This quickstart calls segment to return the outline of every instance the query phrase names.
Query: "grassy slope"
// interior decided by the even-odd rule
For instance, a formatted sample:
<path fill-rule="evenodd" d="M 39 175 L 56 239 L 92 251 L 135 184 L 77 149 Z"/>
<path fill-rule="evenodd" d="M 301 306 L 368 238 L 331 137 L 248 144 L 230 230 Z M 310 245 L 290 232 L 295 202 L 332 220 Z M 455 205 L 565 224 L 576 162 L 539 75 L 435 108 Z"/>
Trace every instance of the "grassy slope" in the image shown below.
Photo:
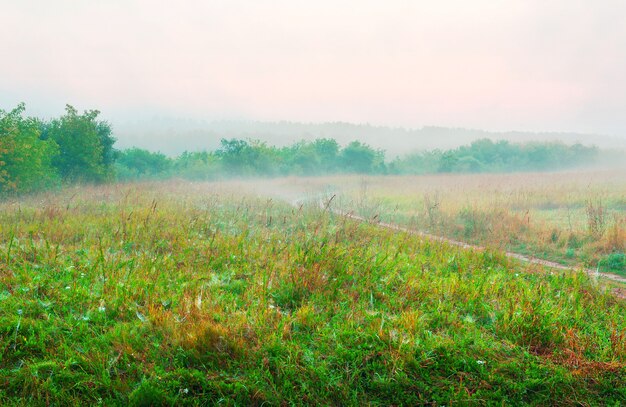
<path fill-rule="evenodd" d="M 97 403 L 146 405 L 171 404 L 281 404 L 435 404 L 504 402 L 508 404 L 608 404 L 626 400 L 626 304 L 609 295 L 601 293 L 586 276 L 529 270 L 494 253 L 474 253 L 339 219 L 312 208 L 302 210 L 215 190 L 211 185 L 169 185 L 87 188 L 19 203 L 5 203 L 0 212 L 0 296 L 0 405 Z"/>

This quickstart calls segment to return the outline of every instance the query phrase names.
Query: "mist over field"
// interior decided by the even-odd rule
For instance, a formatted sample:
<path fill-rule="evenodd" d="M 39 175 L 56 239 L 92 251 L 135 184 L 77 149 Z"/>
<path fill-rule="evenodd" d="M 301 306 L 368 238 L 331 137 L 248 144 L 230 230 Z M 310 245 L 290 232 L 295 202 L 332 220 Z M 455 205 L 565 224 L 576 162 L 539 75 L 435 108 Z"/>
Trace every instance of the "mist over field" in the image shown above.
<path fill-rule="evenodd" d="M 0 406 L 126 405 L 131 406 L 458 406 L 565 406 L 626 405 L 626 33 L 626 1 L 587 2 L 582 0 L 387 0 L 304 1 L 190 0 L 176 3 L 163 0 L 0 0 Z"/>

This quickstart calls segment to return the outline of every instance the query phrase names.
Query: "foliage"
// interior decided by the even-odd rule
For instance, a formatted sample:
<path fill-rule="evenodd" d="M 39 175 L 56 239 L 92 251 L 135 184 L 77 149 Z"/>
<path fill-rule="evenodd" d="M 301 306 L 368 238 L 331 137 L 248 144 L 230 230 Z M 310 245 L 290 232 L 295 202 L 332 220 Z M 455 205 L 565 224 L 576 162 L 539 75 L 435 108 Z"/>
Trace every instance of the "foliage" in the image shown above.
<path fill-rule="evenodd" d="M 170 160 L 161 154 L 135 148 L 122 151 L 117 162 L 118 173 L 121 179 L 151 179 L 157 177 L 180 177 L 195 180 L 209 180 L 233 177 L 271 177 L 285 175 L 299 175 L 308 176 L 339 173 L 363 173 L 372 174 L 385 172 L 384 153 L 369 146 L 356 141 L 342 148 L 335 140 L 322 138 L 311 141 L 301 141 L 285 147 L 270 146 L 258 140 L 222 139 L 219 149 L 214 152 L 186 152 Z M 165 160 L 169 160 L 169 164 L 165 165 Z"/>
<path fill-rule="evenodd" d="M 186 152 L 177 157 L 168 157 L 160 153 L 132 147 L 119 153 L 114 147 L 115 141 L 110 124 L 98 119 L 100 111 L 88 110 L 81 114 L 73 107 L 67 104 L 64 115 L 47 122 L 32 118 L 23 118 L 24 104 L 9 113 L 1 111 L 2 123 L 0 146 L 0 192 L 5 195 L 10 192 L 28 192 L 55 185 L 59 179 L 65 183 L 84 182 L 102 183 L 117 179 L 122 181 L 176 177 L 197 180 L 209 180 L 239 177 L 315 176 L 333 174 L 401 174 L 468 173 L 557 170 L 595 161 L 599 153 L 597 147 L 586 147 L 579 144 L 568 146 L 561 143 L 538 143 L 516 144 L 505 141 L 477 140 L 469 145 L 450 150 L 437 150 L 411 153 L 387 162 L 383 151 L 356 140 L 342 147 L 333 138 L 322 138 L 311 141 L 300 141 L 287 146 L 277 147 L 258 140 L 233 138 L 221 140 L 219 148 L 215 151 Z"/>
<path fill-rule="evenodd" d="M 621 274 L 626 275 L 626 253 L 612 253 L 608 255 L 598 263 L 599 268 L 607 271 Z"/>
<path fill-rule="evenodd" d="M 137 148 L 131 148 L 119 152 L 117 159 L 116 174 L 119 180 L 124 180 L 146 178 L 153 178 L 164 175 L 171 167 L 172 163 L 171 159 L 160 153 L 155 153 L 145 150 Z"/>
<path fill-rule="evenodd" d="M 375 150 L 366 144 L 357 141 L 353 141 L 342 150 L 340 160 L 341 163 L 346 172 L 357 173 L 380 173 L 384 172 L 384 152 L 380 150 Z"/>
<path fill-rule="evenodd" d="M 279 156 L 281 160 L 280 172 L 283 174 L 306 175 L 317 175 L 333 173 L 340 171 L 339 154 L 341 148 L 337 142 L 333 139 L 321 138 L 311 142 L 301 141 L 280 149 Z"/>
<path fill-rule="evenodd" d="M 111 135 L 111 127 L 105 122 L 96 120 L 100 112 L 96 110 L 86 111 L 80 115 L 77 110 L 71 106 L 67 104 L 65 115 L 52 121 L 45 125 L 44 136 L 58 143 L 60 154 L 52 160 L 62 178 L 67 181 L 101 182 L 111 180 L 113 176 L 113 165 L 114 156 L 113 145 L 115 140 Z"/>
<path fill-rule="evenodd" d="M 495 142 L 488 139 L 481 139 L 473 142 L 469 145 L 446 151 L 435 150 L 428 152 L 411 154 L 393 161 L 391 165 L 395 173 L 408 174 L 421 174 L 438 172 L 445 173 L 471 173 L 494 172 L 535 171 L 545 171 L 563 169 L 582 165 L 595 163 L 599 154 L 598 147 L 587 147 L 580 144 L 576 144 L 569 146 L 558 142 L 544 143 L 537 142 L 522 144 L 516 144 L 504 140 Z"/>
<path fill-rule="evenodd" d="M 216 151 L 216 155 L 220 158 L 224 169 L 228 174 L 242 176 L 261 175 L 259 176 L 274 175 L 276 172 L 276 161 L 277 149 L 266 146 L 266 143 L 254 140 L 249 141 L 236 139 L 222 139 L 220 148 Z"/>
<path fill-rule="evenodd" d="M 0 111 L 0 194 L 15 192 L 30 192 L 56 183 L 57 178 L 51 162 L 58 156 L 58 148 L 53 140 L 41 140 L 40 123 L 37 119 L 23 117 L 25 106 L 21 104 L 11 112 Z"/>
<path fill-rule="evenodd" d="M 219 158 L 215 153 L 203 151 L 201 152 L 185 152 L 178 157 L 172 160 L 171 169 L 171 174 L 180 177 L 193 180 L 213 180 L 220 177 L 223 171 Z M 162 177 L 167 176 L 167 173 L 160 176 Z"/>

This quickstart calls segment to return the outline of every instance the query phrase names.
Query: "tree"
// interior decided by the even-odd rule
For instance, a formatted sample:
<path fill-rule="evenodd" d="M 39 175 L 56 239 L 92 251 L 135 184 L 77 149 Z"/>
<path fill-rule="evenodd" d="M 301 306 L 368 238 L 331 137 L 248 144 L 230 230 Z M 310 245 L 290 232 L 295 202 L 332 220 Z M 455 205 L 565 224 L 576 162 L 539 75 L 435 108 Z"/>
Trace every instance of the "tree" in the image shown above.
<path fill-rule="evenodd" d="M 104 121 L 97 121 L 96 124 L 96 131 L 101 144 L 103 149 L 102 154 L 102 162 L 105 167 L 110 169 L 118 157 L 119 152 L 114 149 L 114 145 L 116 140 L 112 135 L 112 130 L 111 126 L 108 122 Z"/>
<path fill-rule="evenodd" d="M 139 148 L 132 148 L 119 152 L 117 159 L 118 170 L 117 172 L 118 178 L 128 179 L 147 178 L 156 177 L 165 173 L 171 167 L 171 159 L 160 153 L 155 153 Z"/>
<path fill-rule="evenodd" d="M 99 110 L 89 110 L 80 115 L 74 107 L 66 104 L 66 112 L 64 116 L 53 120 L 46 126 L 45 137 L 52 139 L 58 144 L 60 153 L 53 161 L 61 176 L 66 181 L 104 182 L 113 178 L 113 167 L 114 155 L 113 144 L 115 140 L 111 135 L 111 129 L 108 123 L 98 120 Z"/>
<path fill-rule="evenodd" d="M 40 123 L 37 119 L 22 117 L 25 107 L 23 103 L 9 113 L 0 109 L 0 190 L 3 194 L 11 192 L 30 192 L 54 184 L 58 176 L 52 165 L 52 161 L 58 153 L 58 146 L 51 140 L 41 140 Z"/>
<path fill-rule="evenodd" d="M 327 138 L 323 138 L 317 139 L 312 143 L 312 145 L 316 153 L 319 158 L 320 164 L 323 168 L 323 172 L 331 172 L 336 169 L 340 147 L 336 140 Z"/>
<path fill-rule="evenodd" d="M 246 140 L 234 139 L 221 139 L 221 143 L 220 147 L 216 152 L 217 155 L 221 160 L 226 170 L 237 173 L 242 172 L 244 168 L 249 165 L 250 157 L 250 146 Z"/>
<path fill-rule="evenodd" d="M 375 150 L 368 145 L 357 141 L 353 141 L 344 148 L 341 152 L 341 163 L 344 170 L 349 172 L 364 173 L 372 173 L 384 170 L 384 153 L 380 150 Z"/>
<path fill-rule="evenodd" d="M 280 149 L 281 165 L 280 169 L 282 174 L 310 175 L 319 173 L 321 164 L 318 156 L 312 144 L 306 141 L 301 141 L 289 146 L 284 147 Z"/>
<path fill-rule="evenodd" d="M 279 154 L 276 148 L 267 146 L 267 144 L 258 140 L 222 139 L 220 148 L 216 151 L 216 155 L 221 159 L 225 169 L 234 175 L 272 175 L 278 172 L 279 164 L 278 160 Z"/>
<path fill-rule="evenodd" d="M 454 151 L 446 151 L 441 155 L 440 159 L 440 163 L 438 168 L 438 172 L 447 173 L 456 171 L 458 167 L 459 158 L 457 156 Z"/>
<path fill-rule="evenodd" d="M 198 152 L 184 152 L 178 157 L 173 160 L 172 166 L 173 172 L 177 175 L 188 179 L 201 180 L 212 180 L 218 178 L 222 175 L 222 166 L 218 157 L 215 153 L 203 151 Z"/>

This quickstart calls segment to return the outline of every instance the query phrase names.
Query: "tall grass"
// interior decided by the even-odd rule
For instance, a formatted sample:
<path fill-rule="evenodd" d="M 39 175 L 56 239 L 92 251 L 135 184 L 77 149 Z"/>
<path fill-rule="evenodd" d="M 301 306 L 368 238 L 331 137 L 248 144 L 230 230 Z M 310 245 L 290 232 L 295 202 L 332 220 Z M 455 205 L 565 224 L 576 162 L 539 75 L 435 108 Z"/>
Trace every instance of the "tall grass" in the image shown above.
<path fill-rule="evenodd" d="M 0 219 L 0 341 L 0 405 L 128 404 L 133 405 L 263 405 L 297 404 L 323 405 L 613 404 L 626 402 L 626 304 L 598 289 L 597 284 L 584 274 L 556 273 L 521 265 L 493 251 L 473 252 L 351 221 L 313 205 L 292 206 L 241 192 L 241 185 L 159 183 L 76 189 L 2 204 Z"/>
<path fill-rule="evenodd" d="M 605 271 L 626 275 L 626 267 L 608 268 L 609 258 L 623 255 L 626 244 L 626 178 L 620 172 L 594 171 L 595 172 L 488 175 L 452 175 L 409 177 L 331 178 L 319 182 L 333 183 L 342 193 L 343 208 L 355 210 L 364 216 L 375 211 L 384 220 L 413 226 L 418 229 L 477 244 L 537 256 L 567 264 L 597 267 Z M 358 190 L 357 183 L 368 182 L 367 198 Z M 368 212 L 360 210 L 369 204 Z"/>

